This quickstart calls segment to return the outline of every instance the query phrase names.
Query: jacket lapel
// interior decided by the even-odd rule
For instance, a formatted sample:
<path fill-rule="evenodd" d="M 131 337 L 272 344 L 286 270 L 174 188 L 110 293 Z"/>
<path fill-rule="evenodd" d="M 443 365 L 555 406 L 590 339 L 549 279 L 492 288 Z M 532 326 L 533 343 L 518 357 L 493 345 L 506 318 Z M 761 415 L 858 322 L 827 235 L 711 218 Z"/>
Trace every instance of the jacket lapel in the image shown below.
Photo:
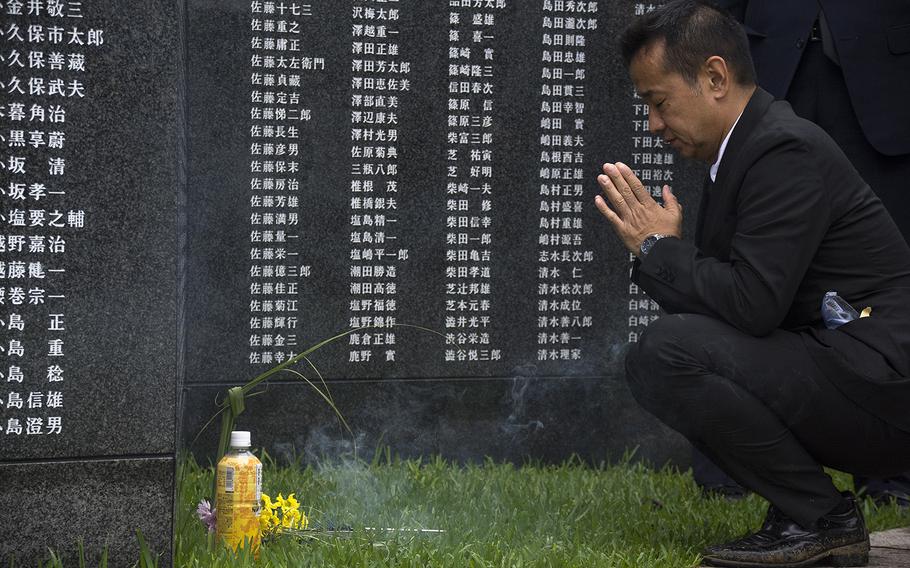
<path fill-rule="evenodd" d="M 695 231 L 695 246 L 701 250 L 705 250 L 704 235 L 704 226 L 709 203 L 714 184 L 711 179 L 709 173 L 706 174 L 701 194 Z"/>
<path fill-rule="evenodd" d="M 724 259 L 728 259 L 730 242 L 735 229 L 736 219 L 736 202 L 741 182 L 749 163 L 744 162 L 743 150 L 746 146 L 749 139 L 774 100 L 772 95 L 760 88 L 756 89 L 745 108 L 731 135 L 722 158 L 713 187 L 708 177 L 702 199 L 696 233 L 696 243 L 704 254 Z"/>
<path fill-rule="evenodd" d="M 746 142 L 774 100 L 773 96 L 759 87 L 755 91 L 746 106 L 728 142 L 716 176 L 715 187 L 721 190 L 725 188 L 725 183 L 731 171 L 736 165 L 740 154 Z"/>

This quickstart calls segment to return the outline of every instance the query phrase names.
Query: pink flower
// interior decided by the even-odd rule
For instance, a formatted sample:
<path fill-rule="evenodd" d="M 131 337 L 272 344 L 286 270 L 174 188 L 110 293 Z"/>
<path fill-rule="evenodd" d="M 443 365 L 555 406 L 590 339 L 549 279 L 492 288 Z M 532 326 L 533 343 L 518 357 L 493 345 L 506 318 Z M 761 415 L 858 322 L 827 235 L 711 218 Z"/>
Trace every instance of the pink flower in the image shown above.
<path fill-rule="evenodd" d="M 209 532 L 214 532 L 216 520 L 216 511 L 207 500 L 204 499 L 200 501 L 197 507 L 197 514 L 199 518 L 206 526 Z"/>

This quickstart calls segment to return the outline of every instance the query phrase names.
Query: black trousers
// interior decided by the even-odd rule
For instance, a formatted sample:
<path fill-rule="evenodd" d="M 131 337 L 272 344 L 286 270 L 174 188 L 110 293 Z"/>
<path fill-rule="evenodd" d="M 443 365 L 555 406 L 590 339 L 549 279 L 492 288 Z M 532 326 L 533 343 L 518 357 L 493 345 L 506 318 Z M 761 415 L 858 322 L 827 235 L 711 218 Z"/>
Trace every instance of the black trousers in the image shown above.
<path fill-rule="evenodd" d="M 626 359 L 627 378 L 633 395 L 644 408 L 684 436 L 742 486 L 760 494 L 801 525 L 809 527 L 841 503 L 842 498 L 822 466 L 868 475 L 891 475 L 910 469 L 910 433 L 897 429 L 856 405 L 824 377 L 797 334 L 780 330 L 761 338 L 748 335 L 721 321 L 702 315 L 679 314 L 660 317 L 631 348 Z"/>

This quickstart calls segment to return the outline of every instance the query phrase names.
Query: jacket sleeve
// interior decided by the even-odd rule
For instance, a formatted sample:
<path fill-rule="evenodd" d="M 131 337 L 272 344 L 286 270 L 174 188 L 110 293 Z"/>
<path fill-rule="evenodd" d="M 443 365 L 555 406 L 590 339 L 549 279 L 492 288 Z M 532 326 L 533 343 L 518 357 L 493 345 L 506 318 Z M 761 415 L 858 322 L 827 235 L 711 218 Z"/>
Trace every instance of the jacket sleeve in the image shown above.
<path fill-rule="evenodd" d="M 766 335 L 778 327 L 786 316 L 801 282 L 828 228 L 830 208 L 813 157 L 801 142 L 790 139 L 769 148 L 754 161 L 744 177 L 738 194 L 734 218 L 726 217 L 724 221 L 735 223 L 728 260 L 703 255 L 692 243 L 676 239 L 661 239 L 644 260 L 633 268 L 633 280 L 667 311 L 697 313 L 718 318 L 751 335 Z M 705 227 L 707 233 L 713 232 L 711 227 Z M 721 191 L 730 188 L 714 188 Z"/>

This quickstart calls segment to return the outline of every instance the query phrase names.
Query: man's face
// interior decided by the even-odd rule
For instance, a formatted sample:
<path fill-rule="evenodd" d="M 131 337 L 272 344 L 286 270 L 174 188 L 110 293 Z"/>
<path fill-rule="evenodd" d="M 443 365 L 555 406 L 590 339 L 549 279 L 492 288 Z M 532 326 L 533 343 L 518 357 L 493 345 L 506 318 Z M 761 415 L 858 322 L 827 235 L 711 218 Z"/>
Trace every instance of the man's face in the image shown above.
<path fill-rule="evenodd" d="M 723 123 L 709 90 L 707 80 L 700 75 L 695 85 L 688 83 L 680 74 L 666 70 L 664 64 L 664 47 L 663 40 L 641 49 L 631 61 L 630 74 L 636 89 L 648 105 L 650 130 L 661 137 L 682 156 L 712 163 L 715 159 L 724 135 Z"/>

